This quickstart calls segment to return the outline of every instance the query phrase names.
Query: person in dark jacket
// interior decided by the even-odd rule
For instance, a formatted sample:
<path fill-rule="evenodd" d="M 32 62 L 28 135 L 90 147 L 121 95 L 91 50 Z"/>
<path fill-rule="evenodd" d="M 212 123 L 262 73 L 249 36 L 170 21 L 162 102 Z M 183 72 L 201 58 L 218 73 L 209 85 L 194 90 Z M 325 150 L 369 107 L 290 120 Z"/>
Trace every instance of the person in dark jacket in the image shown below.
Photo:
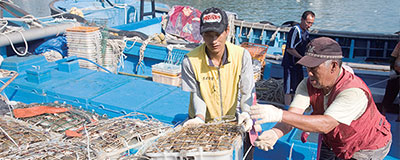
<path fill-rule="evenodd" d="M 305 11 L 302 16 L 300 25 L 298 24 L 291 28 L 287 37 L 287 42 L 283 59 L 281 64 L 283 67 L 284 75 L 284 79 L 285 105 L 289 105 L 292 100 L 292 98 L 298 85 L 304 77 L 303 73 L 303 69 L 301 65 L 295 63 L 299 60 L 299 59 L 303 57 L 306 49 L 306 45 L 310 42 L 308 30 L 314 23 L 315 15 L 312 11 Z"/>
<path fill-rule="evenodd" d="M 391 55 L 390 62 L 390 75 L 391 79 L 389 80 L 388 81 L 386 86 L 385 93 L 384 97 L 382 101 L 382 106 L 381 110 L 383 114 L 385 114 L 386 110 L 391 107 L 394 101 L 398 96 L 399 91 L 400 87 L 400 77 L 399 79 L 400 71 L 400 42 L 398 42 L 396 46 Z M 400 112 L 398 116 L 397 122 L 400 122 Z"/>

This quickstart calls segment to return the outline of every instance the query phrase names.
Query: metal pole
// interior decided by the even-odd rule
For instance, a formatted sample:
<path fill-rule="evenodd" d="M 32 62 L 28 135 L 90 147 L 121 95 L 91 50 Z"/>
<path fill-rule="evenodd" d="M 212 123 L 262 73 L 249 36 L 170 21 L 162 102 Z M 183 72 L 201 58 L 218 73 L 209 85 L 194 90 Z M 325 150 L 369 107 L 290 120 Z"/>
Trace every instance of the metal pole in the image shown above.
<path fill-rule="evenodd" d="M 16 80 L 15 79 L 19 74 L 16 72 L 15 71 L 13 77 L 6 82 L 1 88 L 0 86 L 0 94 L 12 81 Z"/>
<path fill-rule="evenodd" d="M 73 23 L 67 23 L 59 24 L 52 26 L 41 28 L 35 28 L 24 31 L 20 32 L 22 33 L 16 32 L 5 34 L 0 34 L 0 47 L 8 45 L 12 43 L 19 43 L 24 42 L 24 37 L 26 41 L 30 41 L 48 37 L 52 36 L 61 35 L 64 33 L 67 28 L 75 27 L 76 26 L 80 26 L 80 23 L 76 22 L 71 22 Z M 11 43 L 10 42 L 11 39 Z"/>
<path fill-rule="evenodd" d="M 144 13 L 144 0 L 141 0 L 140 3 L 140 21 L 144 20 L 143 19 Z"/>

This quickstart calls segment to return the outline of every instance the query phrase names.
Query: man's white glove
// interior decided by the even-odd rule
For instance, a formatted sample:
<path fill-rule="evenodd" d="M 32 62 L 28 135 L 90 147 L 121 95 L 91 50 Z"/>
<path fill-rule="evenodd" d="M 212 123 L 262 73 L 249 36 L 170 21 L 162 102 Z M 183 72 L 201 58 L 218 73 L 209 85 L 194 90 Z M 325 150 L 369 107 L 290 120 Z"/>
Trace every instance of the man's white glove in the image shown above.
<path fill-rule="evenodd" d="M 275 131 L 271 129 L 266 131 L 265 131 L 259 136 L 258 137 L 254 143 L 256 147 L 265 151 L 272 150 L 273 148 L 273 147 L 279 138 Z"/>
<path fill-rule="evenodd" d="M 251 109 L 250 114 L 252 119 L 256 119 L 257 121 L 256 120 L 255 124 L 261 124 L 271 122 L 280 122 L 282 119 L 283 111 L 280 109 L 275 107 L 275 106 L 267 104 L 256 104 L 249 108 Z"/>
<path fill-rule="evenodd" d="M 256 132 L 261 132 L 262 130 L 262 129 L 261 125 L 257 124 L 256 125 L 255 123 L 254 128 Z"/>
<path fill-rule="evenodd" d="M 186 121 L 183 125 L 183 127 L 197 125 L 206 123 L 203 121 L 205 120 L 200 119 L 202 118 L 197 117 L 196 118 L 190 119 Z"/>
<path fill-rule="evenodd" d="M 242 126 L 245 132 L 251 131 L 249 130 L 251 129 L 253 125 L 253 121 L 250 117 L 250 115 L 246 112 L 241 112 L 243 113 L 239 113 L 238 118 L 238 124 Z"/>

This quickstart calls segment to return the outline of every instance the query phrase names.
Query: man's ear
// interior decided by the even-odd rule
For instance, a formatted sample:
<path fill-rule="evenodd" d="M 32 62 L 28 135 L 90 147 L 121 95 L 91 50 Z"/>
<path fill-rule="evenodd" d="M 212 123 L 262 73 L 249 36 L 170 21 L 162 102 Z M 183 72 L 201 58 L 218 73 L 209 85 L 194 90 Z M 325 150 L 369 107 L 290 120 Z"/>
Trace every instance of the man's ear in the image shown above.
<path fill-rule="evenodd" d="M 339 68 L 339 65 L 337 61 L 332 61 L 331 64 L 332 66 L 331 71 L 332 73 L 337 69 Z"/>
<path fill-rule="evenodd" d="M 228 34 L 230 30 L 230 29 L 229 24 L 225 30 Z"/>

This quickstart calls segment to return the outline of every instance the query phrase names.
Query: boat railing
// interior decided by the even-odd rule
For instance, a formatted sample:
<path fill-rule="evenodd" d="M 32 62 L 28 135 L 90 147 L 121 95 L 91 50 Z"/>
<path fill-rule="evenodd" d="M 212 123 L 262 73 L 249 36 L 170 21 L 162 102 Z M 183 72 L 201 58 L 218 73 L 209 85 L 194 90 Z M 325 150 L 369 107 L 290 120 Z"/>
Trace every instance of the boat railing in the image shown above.
<path fill-rule="evenodd" d="M 344 61 L 355 62 L 366 62 L 370 61 L 376 63 L 387 63 L 391 53 L 397 43 L 400 39 L 400 34 L 390 34 L 368 33 L 324 30 L 316 29 L 309 30 L 311 39 L 323 36 L 329 37 L 336 40 L 342 47 L 342 50 L 345 58 Z M 238 45 L 242 44 L 244 42 L 256 43 L 264 45 L 269 45 L 269 50 L 267 54 L 277 55 L 278 54 L 282 55 L 287 39 L 286 37 L 291 27 L 283 26 L 277 26 L 270 24 L 266 24 L 255 22 L 248 22 L 236 19 L 234 22 L 234 35 L 233 42 Z"/>
<path fill-rule="evenodd" d="M 140 0 L 140 21 L 142 21 L 144 16 L 148 16 L 151 15 L 153 19 L 154 17 L 155 19 L 155 0 L 151 0 L 151 11 L 147 12 L 144 12 L 144 0 Z"/>

